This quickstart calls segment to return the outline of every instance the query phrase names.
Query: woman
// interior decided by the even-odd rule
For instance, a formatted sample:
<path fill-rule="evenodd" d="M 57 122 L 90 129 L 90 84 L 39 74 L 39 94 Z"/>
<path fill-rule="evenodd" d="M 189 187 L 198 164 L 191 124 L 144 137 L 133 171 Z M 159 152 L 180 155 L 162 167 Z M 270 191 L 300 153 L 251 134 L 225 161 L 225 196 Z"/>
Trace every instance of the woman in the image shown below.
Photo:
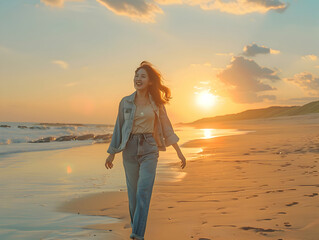
<path fill-rule="evenodd" d="M 178 156 L 181 161 L 181 168 L 186 167 L 186 160 L 181 151 L 177 143 L 180 139 L 175 133 L 166 112 L 164 104 L 168 103 L 170 97 L 170 89 L 162 84 L 162 76 L 149 62 L 143 61 L 135 71 L 134 86 L 136 91 L 130 95 L 122 98 L 119 105 L 118 113 L 111 141 L 107 151 L 109 155 L 106 160 L 105 167 L 110 170 L 113 166 L 113 162 L 115 154 L 122 151 L 123 163 L 125 171 L 129 203 L 129 208 L 132 230 L 131 239 L 144 240 L 144 236 L 149 208 L 159 155 L 159 151 L 166 151 L 166 147 L 172 145 L 176 151 Z"/>

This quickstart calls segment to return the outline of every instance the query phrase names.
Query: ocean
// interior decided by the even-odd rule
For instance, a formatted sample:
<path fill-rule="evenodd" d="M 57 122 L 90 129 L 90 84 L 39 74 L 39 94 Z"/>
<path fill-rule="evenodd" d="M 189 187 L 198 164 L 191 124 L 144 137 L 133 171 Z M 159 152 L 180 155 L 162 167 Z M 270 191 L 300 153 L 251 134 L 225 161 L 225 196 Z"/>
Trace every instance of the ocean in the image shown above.
<path fill-rule="evenodd" d="M 123 167 L 121 154 L 116 154 L 113 169 L 106 169 L 104 165 L 107 156 L 108 140 L 111 136 L 114 126 L 110 125 L 86 124 L 57 124 L 14 122 L 0 122 L 0 189 L 1 193 L 0 210 L 0 239 L 5 240 L 21 239 L 25 240 L 44 239 L 93 239 L 105 238 L 105 233 L 101 230 L 90 230 L 85 228 L 86 225 L 120 221 L 117 219 L 105 216 L 92 216 L 60 212 L 56 211 L 57 206 L 71 199 L 94 193 L 109 191 L 126 191 L 125 173 Z M 187 161 L 194 161 L 201 156 L 201 148 L 182 148 L 183 143 L 195 139 L 217 137 L 221 136 L 248 133 L 234 129 L 195 129 L 190 127 L 174 128 L 176 133 L 180 138 L 179 144 Z M 186 173 L 179 166 L 180 162 L 173 147 L 168 147 L 166 151 L 160 153 L 155 184 L 159 181 L 181 181 Z M 63 139 L 69 141 L 56 141 Z M 42 142 L 45 138 L 47 142 Z"/>
<path fill-rule="evenodd" d="M 106 139 L 112 135 L 114 125 L 101 124 L 78 124 L 56 123 L 45 123 L 23 122 L 0 122 L 0 155 L 12 153 L 49 150 L 70 148 L 76 146 L 90 145 L 92 144 L 105 142 Z M 59 141 L 59 138 L 64 136 L 74 137 L 69 141 Z M 84 139 L 78 140 L 75 137 L 80 137 L 84 135 Z"/>

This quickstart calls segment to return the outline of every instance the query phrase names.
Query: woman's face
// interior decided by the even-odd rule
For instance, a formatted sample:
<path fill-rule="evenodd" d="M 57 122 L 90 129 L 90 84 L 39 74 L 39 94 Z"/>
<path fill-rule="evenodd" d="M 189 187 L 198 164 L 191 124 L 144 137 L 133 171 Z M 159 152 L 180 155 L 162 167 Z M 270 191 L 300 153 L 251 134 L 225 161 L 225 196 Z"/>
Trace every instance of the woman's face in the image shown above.
<path fill-rule="evenodd" d="M 145 69 L 143 67 L 136 72 L 134 79 L 134 86 L 136 90 L 142 90 L 147 89 L 150 82 L 148 75 Z"/>

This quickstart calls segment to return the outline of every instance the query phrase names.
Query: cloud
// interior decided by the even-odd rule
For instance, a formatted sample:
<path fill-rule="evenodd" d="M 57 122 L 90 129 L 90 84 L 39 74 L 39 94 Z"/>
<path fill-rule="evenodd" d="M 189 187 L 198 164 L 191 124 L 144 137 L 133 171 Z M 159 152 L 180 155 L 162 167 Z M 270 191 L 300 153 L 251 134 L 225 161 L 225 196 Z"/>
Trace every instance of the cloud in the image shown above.
<path fill-rule="evenodd" d="M 318 95 L 319 93 L 319 77 L 315 77 L 312 73 L 306 72 L 300 72 L 302 73 L 295 74 L 293 78 L 286 78 L 286 80 L 293 83 L 301 88 L 311 95 Z"/>
<path fill-rule="evenodd" d="M 302 59 L 308 61 L 316 61 L 318 57 L 317 56 L 312 54 L 313 55 L 308 55 L 302 56 Z"/>
<path fill-rule="evenodd" d="M 56 7 L 63 7 L 64 3 L 64 0 L 42 0 L 40 1 L 46 5 Z"/>
<path fill-rule="evenodd" d="M 272 91 L 277 89 L 261 81 L 262 79 L 269 80 L 273 82 L 280 80 L 277 74 L 277 72 L 268 68 L 259 66 L 255 61 L 245 58 L 241 56 L 234 56 L 228 66 L 217 74 L 217 77 L 227 86 L 227 90 L 229 94 L 233 101 L 240 103 L 250 103 L 261 102 L 265 100 L 271 101 L 276 99 L 276 96 L 267 94 L 259 96 L 258 97 L 257 93 L 271 90 Z"/>
<path fill-rule="evenodd" d="M 60 60 L 55 60 L 51 62 L 54 64 L 55 64 L 64 69 L 68 69 L 69 65 L 67 62 Z"/>
<path fill-rule="evenodd" d="M 183 4 L 184 2 L 188 2 L 190 1 L 180 0 L 153 0 L 156 2 L 161 5 L 166 5 L 179 4 Z"/>
<path fill-rule="evenodd" d="M 155 23 L 155 16 L 158 12 L 159 13 L 163 14 L 164 13 L 161 8 L 157 6 L 157 5 L 150 1 L 142 0 L 134 0 L 136 1 L 128 0 L 97 0 L 97 3 L 98 2 L 107 8 L 111 11 L 118 15 L 126 16 L 130 17 L 133 21 L 144 22 L 144 23 L 149 22 L 153 23 L 154 21 Z"/>
<path fill-rule="evenodd" d="M 86 0 L 42 0 L 40 1 L 46 5 L 53 7 L 63 7 L 65 2 L 82 2 Z"/>
<path fill-rule="evenodd" d="M 279 54 L 280 52 L 281 51 L 271 49 L 267 47 L 263 46 L 258 46 L 258 45 L 254 43 L 250 45 L 246 45 L 243 50 L 243 55 L 248 56 L 250 57 L 255 56 L 258 54 Z"/>
<path fill-rule="evenodd" d="M 283 12 L 289 5 L 279 0 L 95 0 L 99 3 L 117 15 L 126 16 L 134 21 L 148 23 L 154 23 L 156 14 L 164 14 L 163 10 L 160 7 L 160 5 L 168 5 L 177 4 L 182 5 L 198 6 L 204 10 L 218 10 L 222 12 L 239 15 L 254 13 L 254 12 L 263 14 L 271 10 L 274 10 L 278 12 Z M 41 0 L 41 2 L 48 6 L 57 7 L 63 7 L 66 2 L 82 2 L 86 0 Z"/>
<path fill-rule="evenodd" d="M 227 0 L 229 1 L 221 0 L 185 0 L 182 2 L 192 5 L 198 5 L 204 10 L 219 10 L 219 11 L 237 15 L 241 15 L 246 14 L 257 12 L 258 13 L 265 13 L 271 10 L 274 10 L 278 12 L 282 12 L 286 10 L 289 5 L 279 0 Z"/>

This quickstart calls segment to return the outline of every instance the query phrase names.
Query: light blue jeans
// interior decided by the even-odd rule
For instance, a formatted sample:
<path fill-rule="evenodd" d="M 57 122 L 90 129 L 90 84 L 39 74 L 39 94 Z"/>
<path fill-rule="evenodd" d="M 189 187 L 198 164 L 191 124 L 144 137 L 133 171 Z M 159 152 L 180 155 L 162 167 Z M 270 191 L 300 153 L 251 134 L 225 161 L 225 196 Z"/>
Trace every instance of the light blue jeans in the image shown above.
<path fill-rule="evenodd" d="M 144 133 L 132 134 L 131 132 L 126 147 L 122 150 L 123 164 L 125 171 L 129 205 L 129 209 L 132 231 L 130 238 L 134 237 L 140 240 L 144 240 L 144 236 L 145 232 L 151 197 L 155 178 L 159 154 L 159 151 L 155 140 L 153 137 L 152 133 Z"/>

